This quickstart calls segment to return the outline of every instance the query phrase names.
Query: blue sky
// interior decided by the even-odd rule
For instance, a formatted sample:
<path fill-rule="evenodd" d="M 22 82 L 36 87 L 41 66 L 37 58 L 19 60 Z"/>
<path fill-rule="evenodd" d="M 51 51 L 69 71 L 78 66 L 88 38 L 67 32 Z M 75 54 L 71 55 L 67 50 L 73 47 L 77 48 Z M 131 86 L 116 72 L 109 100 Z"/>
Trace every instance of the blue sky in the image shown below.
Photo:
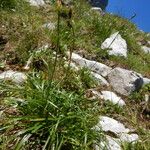
<path fill-rule="evenodd" d="M 115 13 L 124 17 L 129 18 L 135 13 L 138 15 L 132 20 L 138 27 L 140 29 L 146 32 L 150 32 L 150 0 L 109 0 L 109 6 L 107 7 L 107 11 L 110 12 Z"/>

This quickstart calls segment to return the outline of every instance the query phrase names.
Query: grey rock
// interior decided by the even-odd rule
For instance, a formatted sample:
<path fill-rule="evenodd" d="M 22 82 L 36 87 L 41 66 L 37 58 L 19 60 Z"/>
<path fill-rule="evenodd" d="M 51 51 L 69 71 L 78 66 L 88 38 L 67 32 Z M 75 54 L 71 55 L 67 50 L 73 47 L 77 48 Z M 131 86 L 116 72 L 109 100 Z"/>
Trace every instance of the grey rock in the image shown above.
<path fill-rule="evenodd" d="M 105 141 L 100 141 L 99 145 L 97 145 L 95 146 L 95 150 L 99 150 L 103 148 L 106 148 L 108 150 L 121 150 L 121 144 L 122 142 L 133 143 L 139 140 L 139 136 L 136 134 L 130 134 L 129 132 L 133 131 L 129 129 L 124 126 L 123 124 L 116 120 L 112 118 L 105 116 L 101 116 L 100 118 L 99 116 L 99 121 L 97 125 L 94 128 L 97 132 L 102 130 L 103 131 L 107 133 L 108 132 L 114 133 L 117 137 L 118 138 L 114 138 L 110 136 L 106 135 L 106 141 L 104 142 Z"/>
<path fill-rule="evenodd" d="M 99 117 L 99 123 L 95 126 L 95 130 L 98 131 L 102 130 L 106 132 L 110 131 L 111 132 L 116 133 L 114 134 L 119 135 L 123 133 L 129 133 L 130 131 L 130 129 L 126 128 L 123 124 L 116 120 L 112 118 L 106 116 L 103 116 Z"/>
<path fill-rule="evenodd" d="M 145 85 L 150 84 L 150 79 L 148 78 L 143 78 L 143 82 L 145 82 L 143 84 Z"/>
<path fill-rule="evenodd" d="M 90 73 L 93 79 L 95 79 L 98 84 L 101 85 L 109 86 L 109 84 L 106 79 L 97 73 L 96 73 L 92 71 Z M 70 65 L 70 67 L 76 71 L 80 70 L 81 68 L 82 67 L 78 66 L 73 62 L 71 62 Z M 67 61 L 65 65 L 67 67 L 69 64 Z"/>
<path fill-rule="evenodd" d="M 144 46 L 142 46 L 142 50 L 146 53 L 150 54 L 150 47 Z"/>
<path fill-rule="evenodd" d="M 139 140 L 139 136 L 136 134 L 129 134 L 123 133 L 125 134 L 120 134 L 120 140 L 124 142 L 127 142 L 131 143 L 135 142 Z"/>
<path fill-rule="evenodd" d="M 104 64 L 94 61 L 93 61 L 86 59 L 75 53 L 72 53 L 72 58 L 71 58 L 73 62 L 74 62 L 81 67 L 85 67 L 92 71 L 97 73 L 103 76 L 104 77 L 108 75 L 109 72 L 110 74 L 111 68 L 107 66 Z M 68 54 L 69 56 L 69 53 Z"/>
<path fill-rule="evenodd" d="M 121 146 L 120 145 L 120 140 L 117 138 L 113 138 L 109 136 L 106 136 L 106 141 L 104 142 L 105 141 L 100 141 L 99 144 L 94 146 L 94 149 L 97 150 L 104 150 L 102 149 L 107 150 L 122 150 Z"/>
<path fill-rule="evenodd" d="M 39 7 L 40 6 L 44 6 L 45 4 L 44 0 L 28 0 L 30 4 L 30 5 Z"/>
<path fill-rule="evenodd" d="M 2 81 L 9 80 L 15 83 L 20 84 L 24 83 L 26 81 L 27 77 L 24 73 L 19 72 L 11 70 L 7 70 L 9 71 L 6 71 L 0 74 L 0 80 Z"/>
<path fill-rule="evenodd" d="M 141 75 L 133 71 L 128 70 L 117 67 L 118 68 L 114 68 L 108 75 L 108 80 L 110 84 L 113 88 L 114 90 L 120 94 L 127 96 L 131 94 L 133 92 L 141 88 L 144 83 L 143 78 Z"/>
<path fill-rule="evenodd" d="M 122 150 L 121 146 L 122 144 L 122 142 L 126 142 L 131 144 L 131 143 L 133 144 L 139 140 L 139 136 L 136 134 L 125 134 L 127 133 L 122 134 L 119 138 L 114 138 L 110 136 L 106 135 L 106 141 L 104 142 L 105 141 L 100 141 L 99 144 L 96 145 L 96 143 L 94 149 L 97 150 L 105 149 L 108 150 Z"/>
<path fill-rule="evenodd" d="M 122 98 L 118 96 L 113 92 L 109 91 L 101 91 L 102 95 L 102 97 L 104 100 L 108 100 L 114 104 L 116 104 L 120 106 L 124 106 L 125 104 L 124 100 L 122 100 Z"/>
<path fill-rule="evenodd" d="M 102 43 L 101 48 L 104 49 L 108 49 L 108 53 L 109 55 L 122 56 L 127 57 L 127 44 L 125 40 L 123 39 L 119 33 L 120 32 L 117 32 L 113 34 Z"/>
<path fill-rule="evenodd" d="M 95 97 L 102 99 L 106 101 L 110 101 L 111 102 L 115 105 L 117 105 L 121 107 L 125 105 L 124 99 L 123 101 L 122 98 L 118 96 L 113 92 L 109 91 L 102 91 L 100 92 L 93 90 L 92 91 L 94 97 L 91 99 L 97 98 Z"/>

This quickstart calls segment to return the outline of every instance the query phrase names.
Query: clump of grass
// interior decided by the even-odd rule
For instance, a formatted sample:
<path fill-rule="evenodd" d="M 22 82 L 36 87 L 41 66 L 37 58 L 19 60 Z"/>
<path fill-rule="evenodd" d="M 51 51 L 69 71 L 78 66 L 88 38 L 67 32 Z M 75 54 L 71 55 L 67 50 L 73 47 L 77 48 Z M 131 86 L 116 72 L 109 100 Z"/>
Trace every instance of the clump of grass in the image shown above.
<path fill-rule="evenodd" d="M 7 143 L 9 145 L 11 142 L 16 143 L 14 148 L 18 149 L 27 148 L 34 149 L 38 146 L 40 146 L 44 149 L 52 149 L 56 150 L 61 149 L 79 149 L 84 150 L 90 149 L 94 141 L 98 138 L 102 138 L 99 133 L 91 129 L 95 125 L 97 121 L 97 117 L 98 108 L 95 102 L 88 102 L 82 95 L 78 95 L 73 92 L 68 92 L 57 85 L 53 82 L 50 89 L 47 88 L 49 83 L 47 80 L 43 80 L 39 74 L 35 74 L 34 76 L 30 77 L 27 83 L 23 86 L 10 88 L 10 86 L 7 87 L 8 96 L 10 97 L 12 92 L 14 97 L 20 97 L 24 100 L 21 104 L 16 103 L 19 114 L 18 116 L 11 118 L 7 124 L 11 126 L 11 130 L 9 130 L 10 133 L 14 131 L 16 134 L 11 136 L 12 140 Z"/>
<path fill-rule="evenodd" d="M 150 84 L 146 84 L 148 85 L 144 85 L 139 91 L 135 92 L 132 94 L 131 94 L 129 98 L 131 99 L 129 100 L 132 100 L 136 102 L 140 102 L 145 101 L 145 94 L 148 94 L 149 96 L 150 90 Z"/>

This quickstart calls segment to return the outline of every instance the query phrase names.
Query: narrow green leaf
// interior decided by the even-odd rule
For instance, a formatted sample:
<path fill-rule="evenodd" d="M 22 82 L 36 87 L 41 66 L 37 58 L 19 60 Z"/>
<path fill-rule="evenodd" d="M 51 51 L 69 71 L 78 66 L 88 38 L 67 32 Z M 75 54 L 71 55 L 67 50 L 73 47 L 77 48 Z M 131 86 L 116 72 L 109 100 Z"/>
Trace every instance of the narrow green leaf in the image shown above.
<path fill-rule="evenodd" d="M 21 150 L 22 146 L 24 146 L 25 142 L 29 141 L 28 140 L 32 135 L 33 134 L 28 134 L 26 135 L 22 138 L 20 142 L 18 142 L 15 148 L 15 150 Z"/>

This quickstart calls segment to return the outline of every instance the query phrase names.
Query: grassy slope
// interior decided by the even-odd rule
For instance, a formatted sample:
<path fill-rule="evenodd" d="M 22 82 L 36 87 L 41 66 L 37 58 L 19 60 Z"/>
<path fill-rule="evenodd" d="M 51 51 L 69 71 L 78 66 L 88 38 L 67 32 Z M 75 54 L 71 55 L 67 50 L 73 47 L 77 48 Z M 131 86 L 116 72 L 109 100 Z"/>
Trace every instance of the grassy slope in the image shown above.
<path fill-rule="evenodd" d="M 136 43 L 143 40 L 148 40 L 148 37 L 143 33 L 137 30 L 136 26 L 125 19 L 108 14 L 101 16 L 98 13 L 90 11 L 90 7 L 83 1 L 78 0 L 73 7 L 73 11 L 72 22 L 75 35 L 74 36 L 70 29 L 67 25 L 67 20 L 61 17 L 60 30 L 60 43 L 61 51 L 63 52 L 74 49 L 73 50 L 82 54 L 87 58 L 96 60 L 105 63 L 108 65 L 112 63 L 116 66 L 120 66 L 124 68 L 131 69 L 139 72 L 148 77 L 150 77 L 150 55 L 142 53 L 140 46 Z M 51 22 L 57 22 L 57 14 L 55 6 L 49 6 L 39 9 L 31 7 L 27 4 L 23 5 L 19 5 L 14 11 L 2 9 L 0 15 L 1 21 L 0 34 L 8 41 L 3 51 L 0 51 L 0 63 L 1 71 L 10 68 L 18 70 L 22 70 L 22 66 L 24 66 L 30 55 L 32 53 L 45 44 L 49 43 L 49 51 L 41 54 L 35 58 L 36 62 L 43 59 L 47 61 L 49 60 L 53 61 L 52 56 L 52 52 L 56 50 L 57 44 L 56 31 L 49 31 L 41 27 L 44 23 Z M 140 136 L 142 140 L 142 143 L 138 143 L 136 149 L 143 149 L 147 150 L 150 146 L 148 141 L 150 137 L 148 131 L 150 126 L 149 121 L 149 117 L 144 114 L 141 114 L 143 107 L 141 102 L 144 100 L 144 94 L 150 90 L 148 88 L 140 91 L 131 96 L 131 98 L 126 98 L 127 107 L 123 110 L 119 108 L 115 107 L 110 104 L 105 104 L 98 101 L 95 105 L 101 108 L 99 114 L 104 115 L 104 114 L 112 116 L 124 122 L 129 126 L 133 127 Z M 102 51 L 100 48 L 101 43 L 115 31 L 119 31 L 122 36 L 126 39 L 128 46 L 129 53 L 127 59 L 108 56 L 106 52 Z M 80 78 L 76 78 L 78 73 L 74 72 L 70 72 L 70 78 L 65 79 L 59 86 L 67 91 L 72 91 L 80 95 L 81 94 L 91 86 L 94 86 L 92 81 L 88 86 L 89 81 L 91 81 L 86 72 L 84 73 L 80 72 Z M 63 60 L 57 64 L 55 78 L 56 82 L 63 79 L 59 75 L 65 76 L 66 69 L 62 67 Z M 12 91 L 16 94 L 9 93 L 1 95 L 1 104 L 4 104 L 3 100 L 5 96 L 20 96 L 20 93 Z M 47 72 L 45 71 L 41 73 L 43 78 L 47 78 Z M 130 149 L 130 145 L 124 147 L 124 149 Z M 67 8 L 63 8 L 63 12 L 67 12 Z M 7 142 L 7 136 L 3 137 Z M 31 93 L 26 96 L 32 97 Z M 35 70 L 36 65 L 32 67 Z M 29 84 L 26 89 L 30 88 Z M 72 39 L 75 39 L 74 44 Z M 21 97 L 25 98 L 22 94 Z M 4 148 L 6 144 L 4 143 Z"/>

